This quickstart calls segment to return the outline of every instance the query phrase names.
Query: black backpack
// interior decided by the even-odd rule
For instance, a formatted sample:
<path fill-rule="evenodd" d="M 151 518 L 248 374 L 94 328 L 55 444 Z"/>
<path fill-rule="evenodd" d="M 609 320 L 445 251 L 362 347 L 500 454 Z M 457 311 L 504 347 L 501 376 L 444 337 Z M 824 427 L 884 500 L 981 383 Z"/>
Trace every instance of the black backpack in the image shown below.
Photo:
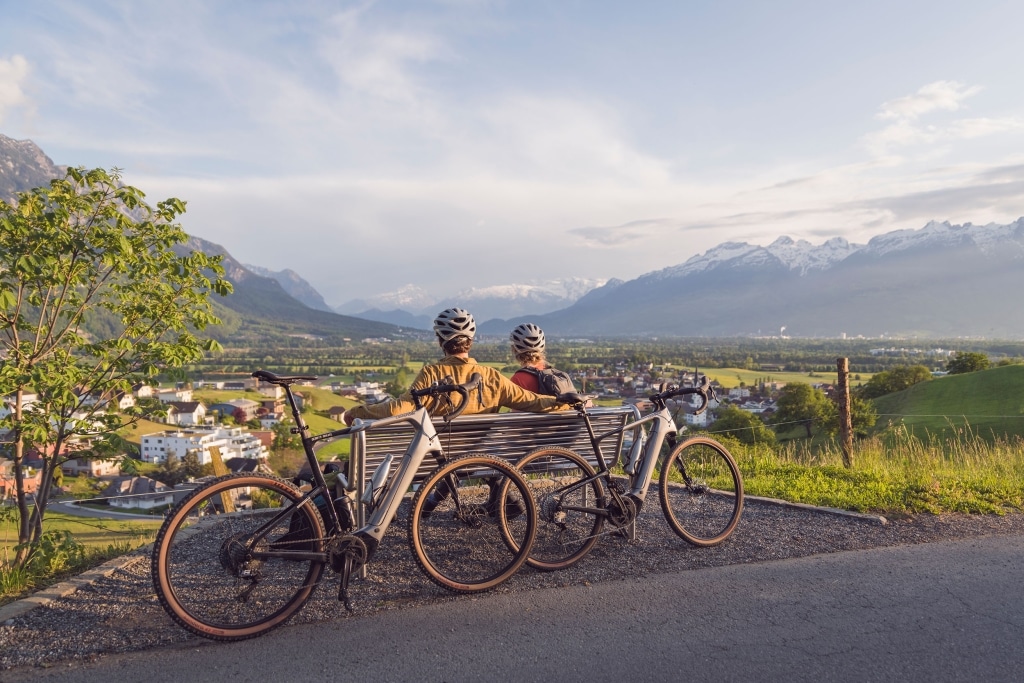
<path fill-rule="evenodd" d="M 549 367 L 542 370 L 529 366 L 525 366 L 519 369 L 535 376 L 538 381 L 539 388 L 537 393 L 544 395 L 558 396 L 563 393 L 576 392 L 576 388 L 568 374 L 564 371 Z"/>

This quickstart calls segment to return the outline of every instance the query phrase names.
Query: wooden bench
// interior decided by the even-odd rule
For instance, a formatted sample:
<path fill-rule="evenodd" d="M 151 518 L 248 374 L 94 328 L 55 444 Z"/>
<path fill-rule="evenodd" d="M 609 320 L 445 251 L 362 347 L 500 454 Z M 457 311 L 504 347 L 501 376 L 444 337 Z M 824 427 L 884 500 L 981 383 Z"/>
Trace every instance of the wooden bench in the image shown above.
<path fill-rule="evenodd" d="M 440 418 L 433 420 L 443 450 L 448 457 L 480 453 L 499 457 L 514 462 L 535 449 L 545 446 L 559 446 L 568 448 L 583 456 L 596 468 L 596 458 L 583 419 L 574 409 L 549 413 L 528 413 L 512 412 L 461 416 L 447 424 Z M 351 436 L 351 453 L 349 461 L 349 486 L 358 492 L 364 491 L 369 478 L 388 453 L 400 458 L 405 452 L 414 433 L 413 428 L 408 423 L 397 423 L 373 430 L 357 432 Z M 640 414 L 636 407 L 632 405 L 587 409 L 596 436 L 611 431 L 639 418 Z M 601 442 L 602 452 L 610 467 L 621 452 L 626 431 Z M 421 481 L 437 467 L 436 460 L 427 457 L 416 473 L 416 482 Z M 367 507 L 361 504 L 355 510 L 357 527 L 367 520 Z M 359 576 L 365 578 L 368 570 L 365 565 L 359 569 Z"/>
<path fill-rule="evenodd" d="M 515 412 L 462 416 L 446 424 L 440 418 L 433 420 L 443 451 L 450 457 L 471 454 L 487 454 L 514 462 L 537 448 L 548 446 L 558 446 L 570 449 L 582 455 L 596 468 L 597 462 L 584 422 L 576 411 L 568 410 L 551 413 L 525 413 Z M 388 453 L 400 458 L 405 451 L 413 435 L 413 428 L 404 422 L 353 434 L 348 480 L 361 491 L 366 478 L 372 474 Z M 640 416 L 634 406 L 592 408 L 587 410 L 597 435 L 618 428 Z M 602 451 L 610 466 L 622 449 L 625 432 L 602 442 Z M 426 458 L 417 472 L 415 481 L 420 481 L 436 468 L 437 464 L 432 458 Z"/>

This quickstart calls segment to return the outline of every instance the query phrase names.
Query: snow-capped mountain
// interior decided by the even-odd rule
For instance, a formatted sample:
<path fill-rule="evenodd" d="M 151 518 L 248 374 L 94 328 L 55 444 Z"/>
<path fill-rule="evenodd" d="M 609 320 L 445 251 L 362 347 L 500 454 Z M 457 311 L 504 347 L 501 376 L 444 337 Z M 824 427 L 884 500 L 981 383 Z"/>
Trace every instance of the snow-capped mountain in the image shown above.
<path fill-rule="evenodd" d="M 563 278 L 537 283 L 500 285 L 467 289 L 450 296 L 433 297 L 424 289 L 414 285 L 407 285 L 394 291 L 362 299 L 353 300 L 335 308 L 336 312 L 356 315 L 372 320 L 428 329 L 438 310 L 455 305 L 470 310 L 479 321 L 495 318 L 506 318 L 525 315 L 538 315 L 570 306 L 588 292 L 605 284 L 605 280 L 577 278 Z"/>
<path fill-rule="evenodd" d="M 874 237 L 865 245 L 852 244 L 839 237 L 818 245 L 782 236 L 766 247 L 734 242 L 723 243 L 681 264 L 643 275 L 629 282 L 611 281 L 592 291 L 566 309 L 532 318 L 553 336 L 723 336 L 775 334 L 784 327 L 793 336 L 892 336 L 1024 338 L 1024 309 L 1011 304 L 1012 297 L 1024 287 L 1024 217 L 1008 225 L 932 222 L 917 230 L 900 230 Z M 483 327 L 492 334 L 518 321 L 514 319 Z"/>
<path fill-rule="evenodd" d="M 651 273 L 651 277 L 677 278 L 708 271 L 726 263 L 756 267 L 768 264 L 780 264 L 789 270 L 804 274 L 810 271 L 825 270 L 861 249 L 863 245 L 852 244 L 840 237 L 833 238 L 820 245 L 816 246 L 805 240 L 796 241 L 783 235 L 766 247 L 746 243 L 726 242 L 688 260 L 682 264 Z"/>
<path fill-rule="evenodd" d="M 402 310 L 408 312 L 417 313 L 423 309 L 433 306 L 437 299 L 421 287 L 411 284 L 406 284 L 398 289 L 369 297 L 350 300 L 333 308 L 336 312 L 346 314 L 359 314 L 370 310 L 387 311 Z"/>

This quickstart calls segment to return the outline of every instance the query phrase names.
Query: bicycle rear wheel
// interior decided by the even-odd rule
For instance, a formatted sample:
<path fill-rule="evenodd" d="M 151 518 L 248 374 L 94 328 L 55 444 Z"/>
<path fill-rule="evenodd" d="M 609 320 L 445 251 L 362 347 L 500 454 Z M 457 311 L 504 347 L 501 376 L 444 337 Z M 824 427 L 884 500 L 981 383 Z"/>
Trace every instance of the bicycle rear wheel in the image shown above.
<path fill-rule="evenodd" d="M 296 505 L 303 495 L 289 483 L 271 476 L 253 474 L 231 474 L 198 488 L 173 508 L 158 533 L 152 556 L 152 579 L 161 604 L 174 620 L 193 633 L 218 641 L 240 640 L 256 636 L 282 624 L 301 608 L 319 582 L 324 566 L 323 545 L 324 528 L 318 512 L 310 501 Z"/>
<path fill-rule="evenodd" d="M 671 452 L 663 464 L 659 481 L 661 506 L 666 519 L 677 535 L 692 544 L 699 546 L 712 546 L 722 542 L 730 535 L 739 521 L 743 505 L 743 490 L 742 479 L 737 466 L 725 447 L 710 438 L 694 437 L 679 443 Z"/>
<path fill-rule="evenodd" d="M 536 537 L 527 563 L 535 568 L 546 571 L 564 569 L 578 562 L 594 547 L 604 522 L 604 516 L 597 511 L 605 507 L 605 497 L 600 481 L 592 478 L 595 472 L 585 458 L 571 450 L 560 447 L 543 447 L 529 453 L 517 462 L 516 467 L 526 479 L 538 510 L 538 528 Z"/>
<path fill-rule="evenodd" d="M 536 531 L 536 510 L 526 482 L 511 464 L 501 459 L 483 455 L 469 455 L 441 465 L 423 482 L 413 501 L 409 521 L 409 543 L 419 565 L 432 581 L 452 591 L 467 593 L 488 590 L 510 578 L 527 559 Z"/>

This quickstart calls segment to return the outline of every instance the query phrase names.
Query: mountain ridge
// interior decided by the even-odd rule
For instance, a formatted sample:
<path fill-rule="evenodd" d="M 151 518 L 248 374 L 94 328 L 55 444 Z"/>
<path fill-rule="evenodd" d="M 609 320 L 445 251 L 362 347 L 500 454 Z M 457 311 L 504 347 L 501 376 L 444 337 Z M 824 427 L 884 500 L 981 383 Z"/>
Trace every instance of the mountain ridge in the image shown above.
<path fill-rule="evenodd" d="M 1024 217 L 1008 224 L 975 225 L 933 221 L 916 230 L 898 230 L 873 237 L 864 245 L 855 245 L 837 237 L 818 246 L 781 237 L 767 247 L 728 241 L 680 264 L 642 275 L 633 280 L 596 289 L 566 309 L 530 318 L 553 336 L 609 336 L 610 330 L 629 330 L 628 336 L 747 336 L 766 335 L 825 336 L 1024 337 L 1024 315 L 1007 306 L 1006 295 L 1024 287 L 1024 221 Z M 494 335 L 523 319 L 488 321 L 481 330 Z"/>
<path fill-rule="evenodd" d="M 211 296 L 211 302 L 224 324 L 207 328 L 207 334 L 226 344 L 251 342 L 273 338 L 319 337 L 339 342 L 349 339 L 410 336 L 407 332 L 394 325 L 336 314 L 323 304 L 323 309 L 310 307 L 291 295 L 278 281 L 283 279 L 291 287 L 300 290 L 305 281 L 291 271 L 271 274 L 276 277 L 268 277 L 252 272 L 231 256 L 224 247 L 191 235 L 184 244 L 177 245 L 176 252 L 182 255 L 192 250 L 223 256 L 225 276 L 234 286 L 234 293 L 226 297 Z M 68 166 L 58 166 L 31 140 L 16 140 L 0 134 L 0 198 L 10 201 L 20 192 L 47 185 L 50 181 L 64 175 Z"/>
<path fill-rule="evenodd" d="M 818 245 L 782 235 L 766 246 L 727 241 L 676 265 L 645 273 L 629 281 L 562 278 L 535 284 L 469 288 L 452 297 L 433 297 L 418 285 L 407 285 L 394 292 L 345 303 L 331 311 L 321 295 L 294 270 L 274 271 L 258 266 L 247 267 L 232 258 L 225 248 L 194 236 L 189 243 L 222 255 L 236 294 L 215 303 L 226 322 L 221 332 L 257 339 L 261 334 L 345 338 L 401 336 L 411 328 L 428 329 L 435 312 L 451 305 L 466 307 L 476 315 L 481 333 L 505 336 L 512 325 L 527 320 L 540 324 L 551 337 L 825 336 L 883 336 L 1024 338 L 1024 313 L 1008 303 L 1010 295 L 1024 288 L 1024 216 L 1008 224 L 931 221 L 919 229 L 901 229 L 874 236 L 865 244 L 854 244 L 839 236 Z M 31 141 L 0 137 L 0 197 L 12 198 L 16 192 L 43 185 L 64 172 Z"/>

